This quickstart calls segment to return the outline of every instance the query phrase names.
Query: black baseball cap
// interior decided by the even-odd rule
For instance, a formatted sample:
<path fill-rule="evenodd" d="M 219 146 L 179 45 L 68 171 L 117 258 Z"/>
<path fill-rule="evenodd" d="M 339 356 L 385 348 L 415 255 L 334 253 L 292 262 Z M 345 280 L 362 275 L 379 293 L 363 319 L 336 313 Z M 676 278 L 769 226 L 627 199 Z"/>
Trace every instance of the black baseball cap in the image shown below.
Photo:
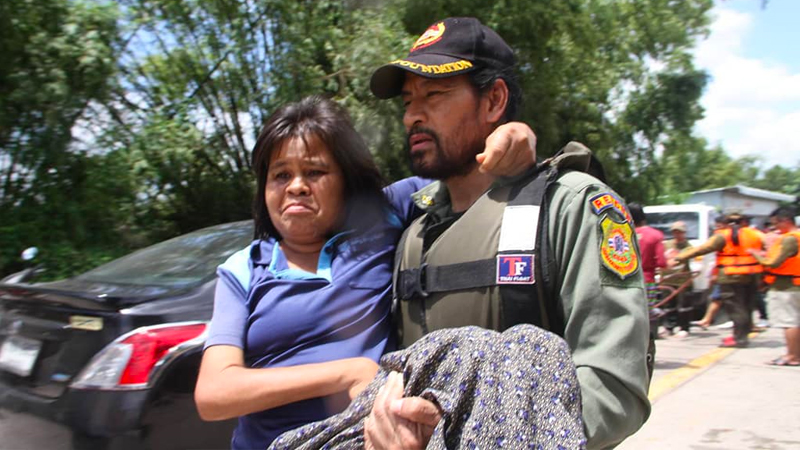
<path fill-rule="evenodd" d="M 370 89 L 377 98 L 386 99 L 399 95 L 403 84 L 406 72 L 429 78 L 444 78 L 468 73 L 485 66 L 492 66 L 500 69 L 513 66 L 516 60 L 512 50 L 498 34 L 481 23 L 478 19 L 469 17 L 455 17 L 438 21 L 429 27 L 415 42 L 406 58 L 398 59 L 378 68 L 373 74 L 370 81 Z"/>

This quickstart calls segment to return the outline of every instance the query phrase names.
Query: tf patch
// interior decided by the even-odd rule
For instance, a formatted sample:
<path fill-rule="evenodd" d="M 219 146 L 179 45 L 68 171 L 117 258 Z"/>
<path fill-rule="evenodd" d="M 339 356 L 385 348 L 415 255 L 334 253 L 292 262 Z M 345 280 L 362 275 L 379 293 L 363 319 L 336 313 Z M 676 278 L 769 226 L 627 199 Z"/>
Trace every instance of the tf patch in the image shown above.
<path fill-rule="evenodd" d="M 632 275 L 639 269 L 639 258 L 634 246 L 633 237 L 634 231 L 629 222 L 618 222 L 607 215 L 600 222 L 601 235 L 600 250 L 601 261 L 606 268 L 623 280 Z"/>
<path fill-rule="evenodd" d="M 533 273 L 533 255 L 518 254 L 516 255 L 497 255 L 497 284 L 533 284 L 535 281 Z"/>

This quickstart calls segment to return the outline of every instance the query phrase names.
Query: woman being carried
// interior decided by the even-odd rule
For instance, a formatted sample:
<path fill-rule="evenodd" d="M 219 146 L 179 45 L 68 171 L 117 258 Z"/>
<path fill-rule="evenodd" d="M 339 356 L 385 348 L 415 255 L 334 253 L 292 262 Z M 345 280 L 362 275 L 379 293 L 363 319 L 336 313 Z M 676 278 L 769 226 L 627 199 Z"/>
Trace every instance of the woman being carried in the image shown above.
<path fill-rule="evenodd" d="M 376 362 L 382 354 L 395 348 L 390 336 L 391 277 L 395 246 L 406 225 L 418 214 L 409 196 L 428 182 L 418 178 L 405 179 L 382 190 L 382 179 L 365 143 L 354 129 L 346 113 L 332 101 L 313 96 L 278 109 L 266 122 L 253 151 L 253 166 L 258 178 L 254 204 L 255 240 L 248 248 L 236 253 L 220 267 L 214 311 L 195 393 L 198 410 L 204 420 L 240 419 L 232 440 L 233 449 L 265 448 L 282 432 L 325 418 L 342 410 L 372 379 L 378 368 Z M 530 150 L 535 140 L 526 125 L 512 123 L 502 130 L 479 161 L 498 170 L 518 172 L 534 163 L 535 155 Z"/>

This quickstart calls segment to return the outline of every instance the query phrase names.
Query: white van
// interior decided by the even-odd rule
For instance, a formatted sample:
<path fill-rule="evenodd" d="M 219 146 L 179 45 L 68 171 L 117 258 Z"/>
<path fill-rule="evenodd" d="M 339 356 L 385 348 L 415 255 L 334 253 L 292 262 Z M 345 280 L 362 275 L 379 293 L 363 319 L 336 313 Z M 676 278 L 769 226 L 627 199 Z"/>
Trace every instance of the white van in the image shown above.
<path fill-rule="evenodd" d="M 714 207 L 701 204 L 680 204 L 676 205 L 667 205 L 647 206 L 643 208 L 648 225 L 663 231 L 665 240 L 673 238 L 669 228 L 675 221 L 681 221 L 685 223 L 687 230 L 686 236 L 692 245 L 696 246 L 707 241 L 713 232 L 714 220 L 718 214 Z M 690 263 L 691 270 L 701 272 L 694 280 L 693 290 L 701 292 L 708 289 L 712 270 L 715 264 L 715 253 L 694 258 Z"/>

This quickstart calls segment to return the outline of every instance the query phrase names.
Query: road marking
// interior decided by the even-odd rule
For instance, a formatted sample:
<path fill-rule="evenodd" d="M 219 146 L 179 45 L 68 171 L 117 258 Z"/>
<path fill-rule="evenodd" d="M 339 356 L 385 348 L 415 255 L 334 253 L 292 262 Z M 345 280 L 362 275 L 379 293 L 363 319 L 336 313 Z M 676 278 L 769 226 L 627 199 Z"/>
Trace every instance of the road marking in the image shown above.
<path fill-rule="evenodd" d="M 723 359 L 732 353 L 737 348 L 723 348 L 719 347 L 691 361 L 684 366 L 677 369 L 665 375 L 652 383 L 649 390 L 648 397 L 651 403 L 670 391 L 692 378 L 713 364 Z M 759 332 L 752 332 L 748 335 L 750 339 L 758 336 Z"/>

